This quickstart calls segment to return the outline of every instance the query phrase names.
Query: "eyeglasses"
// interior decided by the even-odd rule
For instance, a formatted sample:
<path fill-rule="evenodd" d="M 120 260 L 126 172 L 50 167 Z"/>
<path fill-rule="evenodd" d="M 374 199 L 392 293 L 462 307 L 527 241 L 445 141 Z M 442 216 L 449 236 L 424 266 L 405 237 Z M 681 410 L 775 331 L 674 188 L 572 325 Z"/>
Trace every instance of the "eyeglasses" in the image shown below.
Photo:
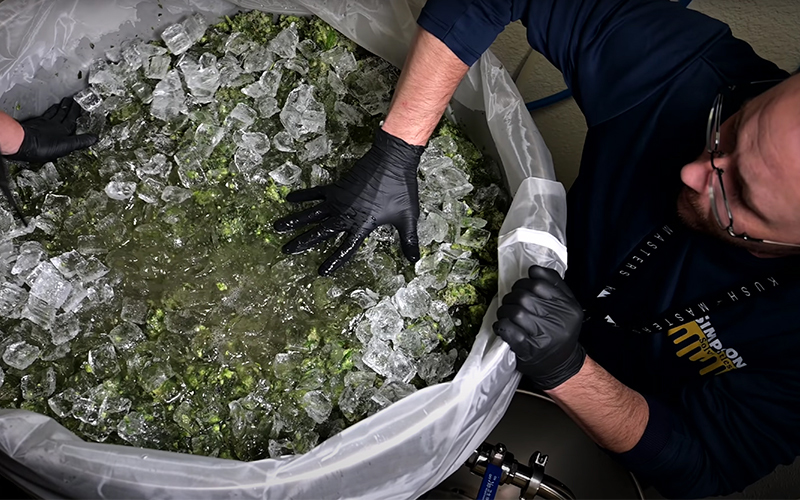
<path fill-rule="evenodd" d="M 711 154 L 712 177 L 708 190 L 713 214 L 720 228 L 726 231 L 731 237 L 753 242 L 792 247 L 800 247 L 800 244 L 787 243 L 750 237 L 745 233 L 736 233 L 734 229 L 734 218 L 726 194 L 723 182 L 724 170 L 714 165 L 714 159 L 722 157 L 723 153 L 719 150 L 721 125 L 724 121 L 722 111 L 723 104 L 736 105 L 732 109 L 737 110 L 744 104 L 743 95 L 752 97 L 765 91 L 784 80 L 766 80 L 748 83 L 744 85 L 733 85 L 724 89 L 717 95 L 711 110 L 707 127 L 707 151 Z"/>

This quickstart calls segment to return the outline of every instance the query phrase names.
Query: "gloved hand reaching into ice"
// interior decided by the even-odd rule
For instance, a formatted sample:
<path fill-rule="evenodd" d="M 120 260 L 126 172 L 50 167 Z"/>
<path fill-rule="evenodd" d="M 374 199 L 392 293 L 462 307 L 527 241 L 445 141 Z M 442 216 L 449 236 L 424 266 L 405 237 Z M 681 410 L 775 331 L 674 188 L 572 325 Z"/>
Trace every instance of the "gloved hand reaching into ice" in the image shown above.
<path fill-rule="evenodd" d="M 37 163 L 45 163 L 67 155 L 75 150 L 87 148 L 97 142 L 97 136 L 90 134 L 75 135 L 77 118 L 81 115 L 81 107 L 70 97 L 66 97 L 58 104 L 51 106 L 43 115 L 20 122 L 24 132 L 24 137 L 18 151 L 14 154 L 6 156 L 9 160 L 13 160 Z"/>
<path fill-rule="evenodd" d="M 70 97 L 66 97 L 58 104 L 51 106 L 43 115 L 19 122 L 23 132 L 22 140 L 16 152 L 4 157 L 13 160 L 37 163 L 44 163 L 65 156 L 74 151 L 88 147 L 96 143 L 98 138 L 94 135 L 89 134 L 75 135 L 77 118 L 81 115 L 81 107 Z M 0 157 L 0 189 L 8 200 L 11 206 L 23 222 L 27 224 L 21 210 L 14 199 L 9 186 L 9 175 L 5 162 Z M 13 119 L 4 115 L 9 122 L 14 123 Z"/>
<path fill-rule="evenodd" d="M 285 244 L 282 251 L 292 254 L 302 252 L 341 233 L 346 233 L 345 240 L 339 247 L 319 268 L 320 275 L 328 275 L 348 262 L 371 232 L 381 225 L 391 224 L 398 229 L 403 252 L 410 261 L 415 262 L 420 258 L 417 233 L 417 223 L 419 212 L 417 169 L 424 147 L 411 145 L 400 139 L 379 129 L 372 147 L 342 178 L 332 184 L 292 192 L 286 197 L 289 202 L 299 203 L 319 200 L 323 202 L 278 220 L 274 224 L 275 230 L 283 232 L 297 229 L 316 223 L 320 224 Z"/>

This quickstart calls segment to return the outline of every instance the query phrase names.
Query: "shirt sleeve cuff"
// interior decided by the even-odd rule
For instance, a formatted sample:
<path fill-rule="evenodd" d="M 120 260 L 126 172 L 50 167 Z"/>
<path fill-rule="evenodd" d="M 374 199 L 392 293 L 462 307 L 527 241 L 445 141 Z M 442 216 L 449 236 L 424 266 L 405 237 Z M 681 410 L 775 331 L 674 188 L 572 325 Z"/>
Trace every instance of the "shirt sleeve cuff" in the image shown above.
<path fill-rule="evenodd" d="M 649 466 L 662 451 L 668 443 L 674 428 L 674 416 L 671 410 L 657 400 L 645 397 L 649 408 L 649 419 L 644 432 L 638 443 L 630 451 L 620 454 L 609 452 L 617 461 L 630 470 L 637 472 L 644 472 L 649 470 Z"/>
<path fill-rule="evenodd" d="M 476 12 L 486 9 L 475 5 L 480 2 L 474 2 L 468 9 L 455 19 L 446 21 L 442 20 L 428 9 L 423 9 L 417 21 L 419 26 L 427 31 L 444 43 L 458 58 L 468 66 L 472 66 L 490 46 L 505 26 L 500 26 L 493 22 L 486 22 L 496 16 L 488 16 L 483 12 Z"/>

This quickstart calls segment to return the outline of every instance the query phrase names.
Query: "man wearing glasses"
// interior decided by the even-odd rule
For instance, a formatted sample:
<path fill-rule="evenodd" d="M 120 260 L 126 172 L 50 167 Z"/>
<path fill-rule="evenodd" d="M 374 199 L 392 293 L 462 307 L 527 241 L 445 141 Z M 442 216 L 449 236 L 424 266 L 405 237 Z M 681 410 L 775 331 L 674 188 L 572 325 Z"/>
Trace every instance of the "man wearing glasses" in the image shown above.
<path fill-rule="evenodd" d="M 342 266 L 377 225 L 390 223 L 398 228 L 406 257 L 417 260 L 416 222 L 418 210 L 415 174 L 419 155 L 463 75 L 507 24 L 520 18 L 528 30 L 527 41 L 561 70 L 589 125 L 580 173 L 568 196 L 570 264 L 565 283 L 552 271 L 534 266 L 503 300 L 494 329 L 517 354 L 517 367 L 535 387 L 548 393 L 596 442 L 667 497 L 700 497 L 737 492 L 800 454 L 800 319 L 795 312 L 800 294 L 800 76 L 791 77 L 732 36 L 726 25 L 667 0 L 429 0 L 418 20 L 420 27 L 388 114 L 371 151 L 340 181 L 312 192 L 292 193 L 292 201 L 323 200 L 320 204 L 276 222 L 277 229 L 288 230 L 316 224 L 285 247 L 288 252 L 300 251 L 344 232 L 344 242 L 320 269 L 324 275 Z"/>

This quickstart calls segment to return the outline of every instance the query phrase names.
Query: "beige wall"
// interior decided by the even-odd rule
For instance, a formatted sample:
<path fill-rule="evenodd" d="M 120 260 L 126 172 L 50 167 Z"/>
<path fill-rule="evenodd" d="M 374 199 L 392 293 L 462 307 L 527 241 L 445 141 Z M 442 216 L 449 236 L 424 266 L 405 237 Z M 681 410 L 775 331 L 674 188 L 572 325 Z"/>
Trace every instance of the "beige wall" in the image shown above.
<path fill-rule="evenodd" d="M 791 72 L 800 67 L 800 0 L 694 0 L 690 7 L 728 23 L 736 36 L 749 42 L 757 53 Z M 546 96 L 566 88 L 560 73 L 539 54 L 531 51 L 526 41 L 524 27 L 519 23 L 514 23 L 505 30 L 491 48 L 514 77 L 526 102 Z M 552 107 L 534 112 L 533 116 L 553 156 L 556 172 L 560 180 L 569 188 L 577 175 L 586 127 L 584 120 L 573 99 L 569 99 Z M 744 493 L 730 496 L 734 498 L 800 498 L 800 459 L 792 466 L 779 468 L 771 475 L 747 489 Z M 659 498 L 653 490 L 647 490 L 647 498 Z"/>
<path fill-rule="evenodd" d="M 749 42 L 759 54 L 789 71 L 795 71 L 800 65 L 800 0 L 694 0 L 689 7 L 728 23 L 736 36 Z M 560 73 L 539 54 L 530 50 L 525 38 L 525 28 L 518 22 L 509 26 L 491 47 L 515 79 L 525 101 L 535 100 L 566 88 Z M 573 99 L 534 112 L 533 116 L 553 156 L 556 172 L 560 180 L 569 188 L 577 175 L 586 129 L 585 122 Z"/>

